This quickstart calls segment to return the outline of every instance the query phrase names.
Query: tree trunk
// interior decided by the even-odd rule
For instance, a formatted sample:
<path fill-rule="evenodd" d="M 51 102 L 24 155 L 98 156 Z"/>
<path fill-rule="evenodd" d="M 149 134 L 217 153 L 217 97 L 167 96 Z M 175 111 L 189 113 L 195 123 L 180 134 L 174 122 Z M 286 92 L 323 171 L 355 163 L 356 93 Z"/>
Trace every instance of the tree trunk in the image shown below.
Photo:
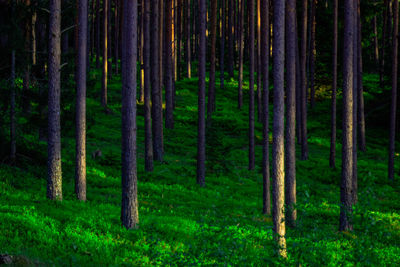
<path fill-rule="evenodd" d="M 337 84 L 337 56 L 338 44 L 337 40 L 338 30 L 338 0 L 333 0 L 333 28 L 332 63 L 333 69 L 332 74 L 332 86 L 331 109 L 331 134 L 330 157 L 330 168 L 336 168 L 336 163 L 335 159 L 336 155 L 336 106 Z"/>
<path fill-rule="evenodd" d="M 107 31 L 108 37 L 108 42 L 107 40 L 108 46 L 108 53 L 107 57 L 108 61 L 108 74 L 110 79 L 112 79 L 112 63 L 113 59 L 112 54 L 112 43 L 113 45 L 112 38 L 112 12 L 111 1 L 113 0 L 108 0 L 108 15 L 107 13 L 108 27 Z"/>
<path fill-rule="evenodd" d="M 77 67 L 76 72 L 76 82 L 77 88 L 76 95 L 76 151 L 75 174 L 75 192 L 79 200 L 86 201 L 86 63 L 87 55 L 86 57 L 87 49 L 87 25 L 88 23 L 87 18 L 88 0 L 78 0 L 78 17 L 79 21 L 78 28 Z"/>
<path fill-rule="evenodd" d="M 239 0 L 240 6 L 240 10 L 239 14 L 240 18 L 239 25 L 238 30 L 239 28 L 239 61 L 238 82 L 238 108 L 241 109 L 243 104 L 243 93 L 242 89 L 243 83 L 243 67 L 244 47 L 244 16 L 245 18 L 244 11 L 244 0 Z"/>
<path fill-rule="evenodd" d="M 399 22 L 398 11 L 399 5 L 398 1 L 394 1 L 394 19 L 393 32 L 392 43 L 393 41 L 392 48 L 392 87 L 391 94 L 390 117 L 390 126 L 389 149 L 388 174 L 389 179 L 392 181 L 394 180 L 394 163 L 395 145 L 396 123 L 397 96 L 397 80 L 398 58 L 397 60 L 398 54 L 398 20 Z"/>
<path fill-rule="evenodd" d="M 301 145 L 301 160 L 308 160 L 308 152 L 307 129 L 307 82 L 306 67 L 307 59 L 306 61 L 307 55 L 307 0 L 303 0 L 302 28 L 301 37 L 301 56 L 300 60 L 301 68 L 301 130 L 301 138 L 302 136 Z"/>
<path fill-rule="evenodd" d="M 294 228 L 295 225 L 297 214 L 295 207 L 296 203 L 296 166 L 295 141 L 296 133 L 295 135 L 296 126 L 295 122 L 296 104 L 296 47 L 295 43 L 296 41 L 296 0 L 288 0 L 286 8 L 286 74 L 287 72 L 286 81 L 286 130 L 285 134 L 286 142 L 286 158 L 285 156 L 286 163 L 285 192 L 286 198 L 287 216 L 288 224 Z"/>
<path fill-rule="evenodd" d="M 191 33 L 190 29 L 191 21 L 191 0 L 186 0 L 187 2 L 187 11 L 186 9 L 187 15 L 186 31 L 186 39 L 187 37 L 186 44 L 186 53 L 187 73 L 187 78 L 191 79 Z"/>
<path fill-rule="evenodd" d="M 375 15 L 373 18 L 373 23 L 374 41 L 374 58 L 377 70 L 377 73 L 379 73 L 379 61 L 380 63 L 379 54 L 379 48 L 378 39 L 377 22 L 377 18 Z"/>
<path fill-rule="evenodd" d="M 270 193 L 270 175 L 269 152 L 269 46 L 269 35 L 270 31 L 269 20 L 269 0 L 261 0 L 261 14 L 262 12 L 261 21 L 261 69 L 263 90 L 262 93 L 262 106 L 263 110 L 262 111 L 263 115 L 262 119 L 263 127 L 263 141 L 262 148 L 263 154 L 262 163 L 263 185 L 263 214 L 271 214 Z"/>
<path fill-rule="evenodd" d="M 387 35 L 388 16 L 389 4 L 390 0 L 384 0 L 384 6 L 383 19 L 382 40 L 382 44 L 380 62 L 379 74 L 380 76 L 380 85 L 383 89 L 384 84 L 385 62 L 385 56 L 386 40 L 388 33 Z"/>
<path fill-rule="evenodd" d="M 49 66 L 48 71 L 49 75 L 48 108 L 48 160 L 47 164 L 48 168 L 47 189 L 47 198 L 54 200 L 62 200 L 62 182 L 61 159 L 61 145 L 60 122 L 60 68 L 61 52 L 60 43 L 61 11 L 61 0 L 50 0 L 49 38 Z"/>
<path fill-rule="evenodd" d="M 114 24 L 115 22 L 115 29 L 114 36 L 115 42 L 114 47 L 115 65 L 115 74 L 118 75 L 119 73 L 119 32 L 120 24 L 119 26 L 120 17 L 119 19 L 120 13 L 120 4 L 121 6 L 120 0 L 115 0 L 115 8 L 114 13 L 115 19 Z"/>
<path fill-rule="evenodd" d="M 316 37 L 315 39 L 316 31 L 316 0 L 312 0 L 311 3 L 311 38 L 310 43 L 311 41 L 310 58 L 310 101 L 311 107 L 312 109 L 315 105 L 315 68 L 316 48 Z"/>
<path fill-rule="evenodd" d="M 234 1 L 235 0 L 227 0 L 229 1 L 228 8 L 228 56 L 228 73 L 230 78 L 234 78 L 234 48 L 233 23 L 234 17 L 233 15 L 235 6 Z"/>
<path fill-rule="evenodd" d="M 358 7 L 357 0 L 353 4 L 354 11 L 353 15 L 354 21 L 353 28 L 354 26 L 353 35 L 353 114 L 352 112 L 353 120 L 353 137 L 352 135 L 353 141 L 353 166 L 352 164 L 353 169 L 352 174 L 353 174 L 352 187 L 352 194 L 353 204 L 356 204 L 357 200 L 357 187 L 358 181 L 357 183 L 358 178 L 357 163 L 357 152 L 358 148 L 357 143 L 357 129 L 358 121 L 357 123 L 358 99 L 358 34 L 357 11 Z"/>
<path fill-rule="evenodd" d="M 224 81 L 225 61 L 225 41 L 226 35 L 225 37 L 226 21 L 226 0 L 220 0 L 221 8 L 221 13 L 220 17 L 221 21 L 220 38 L 220 63 L 219 61 L 220 69 L 220 88 L 222 92 L 224 88 Z"/>
<path fill-rule="evenodd" d="M 165 45 L 166 51 L 165 56 L 166 54 L 165 62 L 166 60 L 165 69 L 165 90 L 166 110 L 165 127 L 171 130 L 174 126 L 173 115 L 173 78 L 174 80 L 172 69 L 173 65 L 172 64 L 172 39 L 173 41 L 172 24 L 173 0 L 166 0 L 165 20 L 166 28 Z"/>
<path fill-rule="evenodd" d="M 137 0 L 124 0 L 124 9 L 123 32 L 124 36 L 123 49 L 125 49 L 124 56 L 124 60 L 122 76 L 122 196 L 121 219 L 123 226 L 129 229 L 134 228 L 138 228 L 139 221 L 137 189 L 137 169 L 136 146 L 136 136 L 137 132 L 136 117 L 136 84 L 137 44 Z"/>
<path fill-rule="evenodd" d="M 285 178 L 284 167 L 284 80 L 285 40 L 285 1 L 281 0 L 274 0 L 274 21 L 273 30 L 274 34 L 273 45 L 273 56 L 274 94 L 274 98 L 273 103 L 274 107 L 273 126 L 272 168 L 273 192 L 273 229 L 278 248 L 278 254 L 282 257 L 287 258 L 286 245 L 286 240 L 285 236 L 286 232 L 285 225 L 284 200 L 285 200 L 284 183 Z"/>
<path fill-rule="evenodd" d="M 10 110 L 10 142 L 11 146 L 10 149 L 10 159 L 12 164 L 15 164 L 16 158 L 16 104 L 15 97 L 16 99 L 15 78 L 15 50 L 12 50 L 11 57 L 11 89 Z"/>
<path fill-rule="evenodd" d="M 248 0 L 249 16 L 249 62 L 250 65 L 249 70 L 249 119 L 249 163 L 248 170 L 254 170 L 255 164 L 255 138 L 254 128 L 255 118 L 254 113 L 255 108 L 254 91 L 254 83 L 255 61 L 255 52 L 254 45 L 255 43 L 254 22 L 255 0 Z"/>
<path fill-rule="evenodd" d="M 159 39 L 160 35 L 159 30 L 159 21 L 160 23 L 159 14 L 159 8 L 160 4 L 159 0 L 152 0 L 151 3 L 152 16 L 151 23 L 151 74 L 152 100 L 152 122 L 153 144 L 153 153 L 154 159 L 161 162 L 163 159 L 163 130 L 162 107 L 162 94 L 160 80 L 160 53 L 160 43 Z"/>
<path fill-rule="evenodd" d="M 103 0 L 103 59 L 102 80 L 101 102 L 101 103 L 104 108 L 108 107 L 107 106 L 107 85 L 108 65 L 108 59 L 107 57 L 108 49 L 108 2 L 110 0 Z"/>
<path fill-rule="evenodd" d="M 101 34 L 100 15 L 100 0 L 97 0 L 96 3 L 96 68 L 100 68 L 100 59 L 101 47 L 100 49 L 101 43 Z"/>
<path fill-rule="evenodd" d="M 256 59 L 257 65 L 257 114 L 258 122 L 262 122 L 262 93 L 261 86 L 262 88 L 261 81 L 261 30 L 261 13 L 260 0 L 257 0 L 257 55 Z"/>
<path fill-rule="evenodd" d="M 199 62 L 198 69 L 199 80 L 198 87 L 198 135 L 197 168 L 197 183 L 201 186 L 205 186 L 205 170 L 206 148 L 205 125 L 205 91 L 206 83 L 205 85 L 206 67 L 206 4 L 206 0 L 199 0 L 199 39 L 198 62 Z"/>
<path fill-rule="evenodd" d="M 364 104 L 363 88 L 363 84 L 362 77 L 363 79 L 362 61 L 362 35 L 360 7 L 360 2 L 358 2 L 357 18 L 358 28 L 357 34 L 358 36 L 358 77 L 358 118 L 359 144 L 359 149 L 364 152 L 366 151 L 365 125 Z"/>
<path fill-rule="evenodd" d="M 207 115 L 207 119 L 210 124 L 212 113 L 215 109 L 215 85 L 216 77 L 215 79 L 216 67 L 216 41 L 217 19 L 217 0 L 211 0 L 211 4 L 210 33 L 210 43 L 211 47 L 210 56 L 210 66 L 209 79 L 208 96 Z"/>
<path fill-rule="evenodd" d="M 352 114 L 353 110 L 353 47 L 354 25 L 354 15 L 353 0 L 345 0 L 344 5 L 344 42 L 343 65 L 343 129 L 342 152 L 342 170 L 340 190 L 340 199 L 341 203 L 340 208 L 340 222 L 339 231 L 348 231 L 353 229 L 352 220 L 352 192 L 353 150 L 353 141 L 352 137 L 353 129 L 353 118 Z"/>

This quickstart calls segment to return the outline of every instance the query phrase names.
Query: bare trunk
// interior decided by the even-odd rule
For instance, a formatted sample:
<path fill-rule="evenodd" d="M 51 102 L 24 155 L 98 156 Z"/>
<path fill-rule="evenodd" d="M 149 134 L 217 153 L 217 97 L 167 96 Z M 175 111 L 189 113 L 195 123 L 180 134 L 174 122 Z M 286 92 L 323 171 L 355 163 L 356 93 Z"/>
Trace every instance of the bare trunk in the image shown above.
<path fill-rule="evenodd" d="M 207 119 L 210 123 L 212 114 L 215 109 L 215 85 L 216 77 L 215 79 L 216 67 L 216 41 L 217 19 L 217 0 L 211 0 L 211 4 L 210 35 L 210 43 L 211 47 L 210 56 L 210 66 L 209 79 L 208 94 L 207 117 Z"/>
<path fill-rule="evenodd" d="M 358 99 L 358 34 L 357 11 L 358 7 L 357 0 L 353 2 L 354 7 L 353 18 L 354 19 L 353 42 L 353 114 L 352 112 L 353 120 L 353 166 L 352 164 L 353 169 L 352 174 L 353 174 L 352 185 L 352 194 L 353 204 L 356 204 L 357 200 L 357 186 L 358 182 L 357 159 L 357 152 L 358 148 L 357 143 L 357 129 L 358 121 L 357 123 Z"/>
<path fill-rule="evenodd" d="M 12 50 L 11 57 L 11 89 L 10 110 L 10 145 L 11 143 L 10 152 L 10 159 L 12 164 L 14 164 L 16 160 L 16 104 L 15 99 L 16 95 L 15 84 L 15 50 Z"/>
<path fill-rule="evenodd" d="M 173 39 L 172 24 L 173 0 L 166 0 L 166 4 L 165 17 L 166 28 L 165 45 L 166 51 L 165 56 L 166 54 L 165 62 L 166 60 L 165 69 L 165 90 L 166 110 L 165 127 L 171 129 L 174 127 L 173 114 L 173 78 L 174 80 L 172 68 L 173 67 L 172 62 L 172 43 Z"/>
<path fill-rule="evenodd" d="M 108 52 L 108 1 L 110 0 L 103 0 L 103 59 L 102 80 L 101 102 L 101 103 L 104 108 L 108 107 L 107 106 L 107 85 L 108 65 L 108 56 L 107 58 Z"/>
<path fill-rule="evenodd" d="M 336 100 L 337 92 L 337 52 L 338 46 L 337 42 L 338 28 L 338 0 L 334 0 L 333 5 L 333 28 L 332 63 L 333 68 L 332 73 L 332 85 L 331 108 L 331 134 L 330 157 L 330 167 L 335 169 L 336 165 L 335 157 L 336 159 L 336 104 L 337 98 Z"/>
<path fill-rule="evenodd" d="M 364 104 L 363 86 L 363 82 L 362 77 L 363 79 L 362 48 L 362 35 L 360 7 L 360 3 L 358 3 L 357 17 L 358 29 L 357 33 L 358 37 L 358 63 L 357 61 L 358 67 L 358 119 L 359 145 L 359 149 L 364 152 L 366 151 L 365 125 Z"/>
<path fill-rule="evenodd" d="M 220 38 L 220 63 L 219 61 L 220 69 L 220 86 L 221 92 L 224 88 L 224 81 L 225 61 L 225 41 L 226 35 L 225 37 L 226 21 L 226 15 L 225 17 L 226 11 L 226 0 L 222 0 L 220 1 L 221 5 L 221 10 L 220 17 L 221 21 Z"/>
<path fill-rule="evenodd" d="M 186 54 L 187 72 L 187 78 L 191 79 L 191 33 L 190 29 L 191 21 L 191 0 L 186 0 L 187 2 L 187 14 L 186 33 L 186 39 L 187 37 L 186 44 Z"/>
<path fill-rule="evenodd" d="M 240 21 L 238 29 L 239 29 L 239 62 L 238 83 L 238 108 L 241 109 L 243 105 L 243 93 L 242 89 L 243 85 L 243 71 L 244 43 L 244 5 L 244 0 L 239 0 L 240 6 Z"/>
<path fill-rule="evenodd" d="M 249 119 L 249 153 L 248 157 L 249 159 L 249 163 L 248 170 L 254 170 L 255 164 L 255 143 L 254 134 L 255 136 L 254 129 L 255 118 L 254 114 L 255 112 L 254 89 L 254 83 L 255 61 L 255 51 L 254 47 L 255 41 L 254 24 L 254 20 L 255 0 L 249 0 L 248 3 L 249 13 L 248 11 L 249 17 L 249 62 L 250 65 L 249 70 Z"/>
<path fill-rule="evenodd" d="M 316 0 L 312 0 L 311 3 L 311 26 L 310 55 L 310 100 L 311 107 L 312 109 L 315 105 L 315 68 L 316 48 L 316 40 L 315 36 L 316 32 Z"/>
<path fill-rule="evenodd" d="M 300 60 L 301 68 L 301 138 L 302 136 L 301 145 L 301 160 L 308 160 L 308 152 L 307 129 L 307 77 L 306 73 L 307 53 L 307 0 L 303 0 L 302 28 L 301 37 L 302 38 L 301 43 L 301 56 Z"/>
<path fill-rule="evenodd" d="M 228 39 L 228 71 L 229 77 L 233 78 L 234 76 L 234 38 L 233 34 L 234 14 L 235 3 L 234 0 L 228 0 L 229 5 L 228 6 Z"/>

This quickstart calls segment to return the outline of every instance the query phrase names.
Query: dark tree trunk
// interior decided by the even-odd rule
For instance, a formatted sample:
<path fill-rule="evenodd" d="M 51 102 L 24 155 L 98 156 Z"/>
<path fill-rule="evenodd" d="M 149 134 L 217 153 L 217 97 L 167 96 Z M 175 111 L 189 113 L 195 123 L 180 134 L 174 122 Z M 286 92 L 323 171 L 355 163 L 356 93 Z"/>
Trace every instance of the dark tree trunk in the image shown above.
<path fill-rule="evenodd" d="M 229 77 L 233 78 L 234 76 L 234 43 L 233 28 L 234 18 L 233 14 L 234 12 L 235 4 L 234 0 L 227 0 L 229 1 L 228 10 L 228 56 L 228 71 Z"/>
<path fill-rule="evenodd" d="M 101 21 L 100 14 L 100 0 L 97 0 L 96 3 L 96 68 L 100 68 L 100 62 L 101 44 L 101 30 L 100 19 Z"/>
<path fill-rule="evenodd" d="M 316 37 L 315 39 L 316 31 L 316 0 L 311 0 L 311 26 L 310 55 L 310 101 L 311 107 L 312 109 L 315 105 L 315 68 L 316 48 Z"/>
<path fill-rule="evenodd" d="M 296 38 L 296 0 L 288 0 L 286 8 L 286 85 L 286 128 L 285 137 L 286 141 L 285 168 L 286 166 L 285 189 L 288 224 L 294 228 L 295 225 L 297 214 L 295 207 L 296 203 L 296 167 L 295 140 L 296 136 L 295 132 L 296 126 L 295 122 L 296 104 L 296 44 L 295 46 Z"/>
<path fill-rule="evenodd" d="M 165 46 L 166 50 L 165 57 L 166 64 L 165 65 L 165 90 L 166 110 L 165 127 L 171 130 L 174 126 L 173 115 L 173 79 L 174 79 L 172 70 L 173 66 L 172 61 L 172 39 L 173 35 L 172 30 L 172 24 L 173 0 L 166 0 L 165 21 L 166 27 Z"/>
<path fill-rule="evenodd" d="M 249 170 L 254 170 L 255 164 L 255 135 L 254 130 L 255 118 L 254 114 L 255 109 L 254 92 L 254 83 L 255 61 L 255 52 L 254 45 L 255 43 L 254 22 L 255 0 L 248 0 L 249 16 L 249 62 L 250 65 L 249 70 L 249 119 L 249 167 L 248 165 Z"/>
<path fill-rule="evenodd" d="M 274 0 L 274 19 L 273 30 L 274 34 L 273 45 L 273 60 L 274 90 L 274 98 L 273 103 L 274 107 L 273 126 L 272 166 L 273 194 L 273 229 L 278 248 L 278 254 L 282 257 L 287 257 L 286 246 L 286 238 L 284 204 L 285 197 L 284 188 L 285 179 L 284 168 L 284 75 L 285 45 L 285 1 L 281 0 Z"/>
<path fill-rule="evenodd" d="M 118 76 L 119 72 L 119 32 L 120 24 L 119 26 L 120 17 L 119 19 L 120 13 L 120 4 L 121 6 L 120 0 L 115 0 L 115 8 L 114 13 L 115 19 L 114 23 L 115 23 L 114 37 L 115 41 L 114 46 L 115 66 L 115 72 Z"/>
<path fill-rule="evenodd" d="M 217 13 L 217 0 L 211 0 L 211 4 L 210 33 L 210 43 L 211 47 L 210 56 L 210 64 L 209 81 L 208 94 L 207 115 L 207 119 L 210 124 L 212 113 L 215 109 L 215 85 L 216 77 L 215 79 L 216 67 L 216 47 Z"/>
<path fill-rule="evenodd" d="M 176 74 L 177 80 L 181 80 L 181 67 L 180 69 L 181 61 L 181 49 L 182 37 L 181 33 L 182 25 L 182 0 L 174 0 L 177 1 L 177 7 L 176 20 L 177 24 L 176 31 L 177 47 L 176 60 L 177 61 Z"/>
<path fill-rule="evenodd" d="M 186 54 L 187 72 L 187 78 L 191 79 L 191 33 L 190 29 L 191 21 L 191 0 L 185 0 L 187 1 L 186 12 L 187 17 L 186 30 Z"/>
<path fill-rule="evenodd" d="M 331 109 L 331 134 L 330 157 L 330 167 L 335 169 L 336 165 L 335 157 L 336 159 L 336 106 L 337 84 L 337 54 L 338 46 L 337 42 L 338 28 L 338 0 L 333 0 L 333 34 L 332 57 L 332 64 L 333 68 L 332 81 L 332 86 Z"/>
<path fill-rule="evenodd" d="M 199 0 L 199 39 L 198 62 L 199 62 L 198 69 L 199 80 L 198 87 L 198 131 L 197 166 L 197 183 L 201 186 L 205 186 L 205 171 L 206 149 L 205 122 L 205 91 L 206 86 L 205 82 L 206 70 L 206 11 L 207 13 L 206 4 L 206 0 Z"/>
<path fill-rule="evenodd" d="M 379 74 L 380 76 L 380 85 L 383 89 L 384 84 L 385 62 L 385 55 L 386 41 L 388 33 L 387 29 L 388 21 L 388 16 L 389 4 L 390 0 L 384 0 L 384 9 L 383 16 L 382 21 L 383 19 L 382 39 L 382 44 L 380 62 Z"/>
<path fill-rule="evenodd" d="M 394 180 L 394 163 L 395 145 L 396 123 L 397 96 L 397 82 L 398 78 L 397 77 L 398 61 L 397 56 L 398 58 L 398 23 L 399 19 L 398 14 L 398 5 L 399 7 L 398 1 L 394 1 L 394 19 L 393 32 L 392 43 L 393 41 L 392 48 L 392 87 L 391 94 L 390 117 L 390 126 L 389 149 L 388 174 L 389 179 L 392 181 Z"/>
<path fill-rule="evenodd" d="M 239 0 L 240 6 L 240 10 L 239 14 L 240 18 L 239 25 L 238 30 L 239 28 L 239 61 L 238 82 L 238 108 L 241 109 L 243 104 L 243 93 L 242 89 L 243 85 L 243 76 L 244 46 L 244 16 L 245 18 L 244 11 L 244 0 Z"/>
<path fill-rule="evenodd" d="M 12 164 L 14 164 L 16 160 L 16 104 L 15 97 L 16 99 L 15 78 L 15 50 L 12 50 L 11 57 L 11 89 L 10 110 L 10 142 L 11 146 L 10 149 L 10 159 Z"/>
<path fill-rule="evenodd" d="M 352 137 L 353 129 L 353 118 L 352 114 L 353 110 L 353 47 L 354 25 L 354 15 L 353 0 L 345 0 L 344 5 L 344 43 L 343 66 L 343 129 L 342 152 L 342 170 L 340 190 L 340 199 L 341 203 L 340 208 L 340 222 L 339 231 L 348 231 L 353 229 L 352 220 L 352 192 L 353 150 L 353 141 Z"/>
<path fill-rule="evenodd" d="M 107 57 L 108 61 L 108 74 L 110 79 L 112 79 L 112 63 L 113 59 L 112 54 L 112 43 L 113 45 L 112 38 L 112 12 L 111 1 L 113 0 L 107 0 L 108 2 L 108 8 L 107 21 L 108 25 L 107 32 L 108 38 L 107 42 L 108 48 L 108 53 Z"/>
<path fill-rule="evenodd" d="M 377 73 L 379 73 L 379 61 L 380 63 L 379 52 L 378 36 L 377 23 L 377 18 L 375 15 L 373 18 L 373 23 L 374 41 L 374 58 L 377 70 Z"/>
<path fill-rule="evenodd" d="M 75 192 L 79 200 L 86 201 L 86 81 L 87 37 L 87 25 L 88 23 L 87 18 L 88 0 L 78 0 L 78 17 L 79 21 L 78 26 L 77 68 L 76 71 L 76 82 L 77 88 L 76 95 L 76 149 L 75 172 Z"/>
<path fill-rule="evenodd" d="M 263 90 L 262 95 L 262 106 L 263 110 L 262 111 L 263 115 L 262 119 L 263 127 L 263 143 L 262 147 L 263 155 L 262 163 L 263 185 L 263 214 L 271 214 L 270 193 L 270 175 L 269 152 L 269 46 L 269 35 L 270 31 L 269 20 L 269 0 L 261 0 L 261 50 L 261 69 Z"/>
<path fill-rule="evenodd" d="M 123 39 L 124 59 L 122 75 L 122 196 L 121 219 L 123 226 L 129 229 L 134 228 L 138 228 L 139 221 L 137 189 L 137 169 L 136 146 L 136 136 L 137 132 L 136 117 L 136 81 L 137 41 L 137 0 L 124 0 L 124 10 L 123 31 L 124 37 Z"/>
<path fill-rule="evenodd" d="M 301 135 L 302 139 L 301 142 L 301 160 L 308 160 L 308 151 L 307 128 L 307 77 L 306 73 L 307 43 L 307 0 L 303 0 L 302 21 L 301 44 L 301 49 L 300 53 L 301 57 L 300 59 L 301 69 L 301 130 Z"/>
<path fill-rule="evenodd" d="M 301 144 L 302 137 L 301 124 L 301 88 L 302 90 L 301 83 L 301 73 L 300 60 L 299 41 L 298 28 L 299 30 L 297 19 L 297 15 L 295 20 L 296 24 L 296 38 L 295 42 L 296 48 L 296 124 L 297 130 L 296 128 L 297 140 L 297 144 Z"/>
<path fill-rule="evenodd" d="M 61 52 L 60 43 L 61 11 L 61 0 L 50 0 L 49 38 L 49 56 L 48 71 L 49 75 L 48 108 L 48 160 L 47 164 L 48 168 L 47 187 L 47 198 L 54 200 L 62 200 L 62 182 L 61 159 L 61 144 L 60 121 L 60 70 Z"/>
<path fill-rule="evenodd" d="M 256 59 L 257 65 L 257 114 L 258 122 L 262 122 L 262 91 L 261 86 L 262 88 L 261 81 L 261 51 L 261 9 L 260 4 L 261 6 L 260 0 L 257 0 L 257 9 L 256 7 L 257 13 L 257 55 Z"/>
<path fill-rule="evenodd" d="M 160 0 L 152 0 L 151 3 L 152 16 L 151 23 L 151 74 L 152 100 L 152 122 L 153 144 L 153 153 L 154 159 L 161 162 L 163 159 L 163 130 L 162 107 L 162 96 L 160 78 L 160 49 L 160 43 L 159 39 L 160 35 L 159 30 L 159 12 Z"/>
<path fill-rule="evenodd" d="M 353 120 L 353 137 L 352 135 L 353 141 L 353 171 L 352 173 L 353 177 L 352 184 L 352 194 L 353 204 L 356 204 L 357 200 L 357 183 L 358 178 L 357 163 L 357 152 L 358 148 L 357 143 L 357 127 L 358 123 L 357 118 L 358 104 L 357 99 L 358 101 L 358 34 L 357 11 L 358 7 L 357 0 L 353 4 L 354 11 L 353 15 L 354 21 L 353 28 L 354 26 L 353 35 L 353 114 L 352 112 Z"/>
<path fill-rule="evenodd" d="M 364 152 L 366 151 L 365 125 L 364 104 L 363 88 L 363 84 L 362 77 L 363 79 L 362 60 L 362 35 L 360 7 L 360 2 L 358 2 L 357 17 L 358 29 L 357 33 L 358 37 L 358 59 L 357 61 L 358 67 L 358 117 L 357 122 L 358 120 L 359 142 L 359 149 Z"/>
<path fill-rule="evenodd" d="M 151 70 L 150 53 L 151 55 L 150 44 L 151 40 L 150 29 L 151 20 L 150 19 L 151 10 L 150 1 L 146 1 L 141 2 L 144 3 L 144 23 L 143 27 L 144 45 L 144 60 L 143 58 L 144 64 L 144 109 L 145 143 L 145 171 L 153 171 L 153 154 L 151 116 Z"/>
<path fill-rule="evenodd" d="M 102 80 L 101 102 L 101 103 L 104 108 L 108 107 L 107 106 L 107 86 L 108 64 L 108 56 L 107 58 L 108 50 L 108 1 L 110 0 L 103 0 L 103 52 L 103 59 Z"/>
<path fill-rule="evenodd" d="M 221 92 L 224 88 L 224 81 L 225 61 L 225 41 L 226 35 L 225 37 L 226 21 L 226 5 L 225 7 L 226 0 L 220 0 L 221 8 L 221 15 L 220 19 L 221 19 L 220 39 L 220 60 L 219 64 L 220 68 L 220 86 Z"/>

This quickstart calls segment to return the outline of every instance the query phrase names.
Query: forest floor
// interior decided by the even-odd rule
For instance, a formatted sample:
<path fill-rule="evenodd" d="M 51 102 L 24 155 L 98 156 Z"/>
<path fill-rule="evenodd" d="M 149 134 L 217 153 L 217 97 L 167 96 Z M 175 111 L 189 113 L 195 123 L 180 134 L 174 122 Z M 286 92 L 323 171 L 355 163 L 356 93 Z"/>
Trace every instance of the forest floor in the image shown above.
<path fill-rule="evenodd" d="M 309 136 L 309 161 L 297 161 L 297 199 L 298 220 L 296 229 L 287 229 L 288 260 L 279 259 L 274 248 L 271 217 L 262 215 L 261 124 L 256 121 L 256 171 L 247 171 L 248 86 L 245 80 L 244 91 L 245 104 L 241 112 L 237 108 L 237 81 L 225 80 L 225 89 L 221 91 L 217 83 L 217 103 L 212 125 L 207 134 L 207 164 L 206 187 L 201 188 L 196 184 L 197 114 L 197 78 L 183 80 L 176 83 L 175 129 L 164 131 L 165 155 L 163 163 L 156 163 L 153 173 L 144 173 L 144 136 L 143 105 L 138 104 L 138 184 L 140 229 L 127 231 L 120 224 L 121 180 L 121 113 L 121 78 L 114 75 L 109 84 L 109 106 L 113 113 L 105 115 L 100 105 L 99 97 L 101 72 L 90 72 L 87 106 L 87 196 L 88 200 L 85 204 L 76 200 L 74 194 L 74 159 L 75 151 L 73 114 L 74 105 L 63 98 L 62 160 L 63 168 L 63 202 L 46 200 L 46 142 L 38 142 L 37 131 L 25 132 L 19 146 L 21 156 L 17 168 L 0 164 L 0 255 L 12 255 L 14 263 L 25 265 L 126 265 L 276 265 L 332 266 L 345 265 L 400 265 L 400 176 L 391 184 L 387 179 L 387 130 L 367 125 L 367 152 L 359 154 L 359 202 L 354 211 L 354 232 L 338 232 L 341 145 L 337 146 L 337 170 L 329 169 L 330 121 L 330 103 L 328 90 L 321 86 L 318 91 L 316 108 L 309 110 L 308 132 Z M 366 99 L 368 106 L 368 89 L 378 82 L 376 76 L 368 75 L 365 81 Z M 91 153 L 99 149 L 103 152 L 101 157 L 91 158 Z M 27 122 L 20 119 L 20 128 L 28 127 Z M 337 142 L 341 142 L 341 133 L 339 129 Z M 397 153 L 397 173 L 400 166 Z M 342 114 L 338 114 L 338 128 Z"/>

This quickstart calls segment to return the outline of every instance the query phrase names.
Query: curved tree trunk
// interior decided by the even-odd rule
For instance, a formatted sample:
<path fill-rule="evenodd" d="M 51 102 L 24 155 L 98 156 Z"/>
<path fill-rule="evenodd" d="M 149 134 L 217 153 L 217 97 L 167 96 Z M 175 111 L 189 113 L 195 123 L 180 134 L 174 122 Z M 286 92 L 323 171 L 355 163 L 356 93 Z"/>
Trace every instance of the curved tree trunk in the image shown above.
<path fill-rule="evenodd" d="M 60 65 L 61 57 L 60 38 L 61 34 L 60 30 L 61 24 L 61 0 L 50 0 L 49 38 L 49 52 L 48 75 L 49 88 L 48 95 L 48 158 L 47 165 L 48 169 L 47 186 L 47 198 L 54 200 L 62 200 L 62 181 L 61 158 L 61 144 L 60 121 Z"/>

